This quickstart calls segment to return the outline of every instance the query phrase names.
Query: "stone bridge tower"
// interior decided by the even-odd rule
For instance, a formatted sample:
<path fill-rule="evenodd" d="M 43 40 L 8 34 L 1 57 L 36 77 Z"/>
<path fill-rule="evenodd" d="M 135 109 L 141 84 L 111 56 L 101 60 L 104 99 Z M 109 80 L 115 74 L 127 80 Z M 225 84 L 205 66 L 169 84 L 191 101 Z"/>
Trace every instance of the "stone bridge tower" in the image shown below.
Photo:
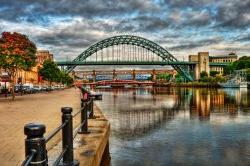
<path fill-rule="evenodd" d="M 199 52 L 198 55 L 189 55 L 189 61 L 192 62 L 197 62 L 197 63 L 192 70 L 194 71 L 194 75 L 195 79 L 196 80 L 200 79 L 200 73 L 204 71 L 209 75 L 210 70 L 209 65 L 209 52 Z"/>

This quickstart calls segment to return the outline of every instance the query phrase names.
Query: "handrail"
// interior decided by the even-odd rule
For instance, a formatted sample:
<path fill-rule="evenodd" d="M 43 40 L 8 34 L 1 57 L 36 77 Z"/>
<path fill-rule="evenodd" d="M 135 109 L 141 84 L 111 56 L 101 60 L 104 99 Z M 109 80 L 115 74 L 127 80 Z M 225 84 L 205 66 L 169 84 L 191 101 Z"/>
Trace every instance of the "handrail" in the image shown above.
<path fill-rule="evenodd" d="M 54 166 L 55 166 L 59 165 L 61 160 L 66 152 L 68 148 L 67 146 L 60 154 L 58 157 L 55 161 L 53 165 Z"/>
<path fill-rule="evenodd" d="M 74 118 L 75 117 L 80 113 L 81 113 L 81 108 L 78 112 L 71 116 Z"/>
<path fill-rule="evenodd" d="M 86 122 L 86 120 L 83 122 L 82 122 L 75 132 L 73 136 L 73 140 L 77 135 L 78 134 L 80 134 L 78 133 L 82 130 L 81 129 Z"/>
<path fill-rule="evenodd" d="M 65 122 L 51 132 L 45 139 L 45 141 L 46 143 L 52 139 L 64 126 L 67 126 L 65 125 L 69 122 L 67 121 L 65 121 Z"/>
<path fill-rule="evenodd" d="M 21 166 L 29 166 L 35 154 L 36 154 L 36 150 L 32 149 L 34 150 L 31 150 L 31 154 L 28 156 L 26 158 L 23 162 Z"/>

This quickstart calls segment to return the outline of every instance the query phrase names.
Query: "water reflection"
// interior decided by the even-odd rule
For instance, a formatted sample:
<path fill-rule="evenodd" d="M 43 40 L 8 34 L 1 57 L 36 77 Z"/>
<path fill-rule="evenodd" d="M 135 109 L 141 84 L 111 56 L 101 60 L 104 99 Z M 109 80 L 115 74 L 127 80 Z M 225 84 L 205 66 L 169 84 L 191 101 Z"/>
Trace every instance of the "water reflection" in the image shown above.
<path fill-rule="evenodd" d="M 103 101 L 96 102 L 100 106 L 111 123 L 112 132 L 110 143 L 111 160 L 113 165 L 198 165 L 206 163 L 205 165 L 214 165 L 218 164 L 225 165 L 248 165 L 250 162 L 250 112 L 250 96 L 249 92 L 236 89 L 227 90 L 223 89 L 159 88 L 144 88 L 140 89 L 112 89 L 100 90 L 103 94 Z"/>

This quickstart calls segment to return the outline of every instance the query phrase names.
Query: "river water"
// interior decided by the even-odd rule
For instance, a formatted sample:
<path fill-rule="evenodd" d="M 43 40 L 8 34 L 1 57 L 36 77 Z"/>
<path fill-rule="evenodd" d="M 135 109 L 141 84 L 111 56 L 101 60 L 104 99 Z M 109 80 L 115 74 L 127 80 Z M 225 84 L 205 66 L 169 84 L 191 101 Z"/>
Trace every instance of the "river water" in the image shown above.
<path fill-rule="evenodd" d="M 103 111 L 105 115 L 111 123 L 111 129 L 110 146 L 111 164 L 114 166 L 124 166 L 185 165 L 223 165 L 227 166 L 234 165 L 250 165 L 250 91 L 235 89 L 214 89 L 170 88 L 139 88 L 137 89 L 109 89 L 95 90 L 103 94 L 103 100 L 95 102 Z"/>

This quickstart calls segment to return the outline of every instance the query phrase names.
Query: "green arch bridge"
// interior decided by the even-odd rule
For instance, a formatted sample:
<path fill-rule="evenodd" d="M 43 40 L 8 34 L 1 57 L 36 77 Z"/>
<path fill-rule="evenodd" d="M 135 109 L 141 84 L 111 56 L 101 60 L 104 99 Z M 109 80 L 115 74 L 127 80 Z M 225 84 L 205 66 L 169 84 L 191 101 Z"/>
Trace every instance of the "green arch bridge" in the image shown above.
<path fill-rule="evenodd" d="M 79 55 L 72 61 L 65 61 L 57 62 L 57 66 L 62 66 L 66 72 L 70 72 L 76 67 L 82 65 L 160 65 L 164 66 L 166 65 L 170 65 L 183 77 L 188 81 L 192 81 L 194 80 L 193 76 L 189 70 L 189 67 L 194 65 L 197 63 L 193 62 L 179 61 L 171 54 L 165 49 L 161 46 L 147 39 L 141 37 L 130 35 L 119 35 L 121 36 L 116 36 L 105 39 L 94 44 L 88 48 Z M 211 63 L 208 65 L 217 66 L 223 66 L 227 64 L 222 63 Z"/>

